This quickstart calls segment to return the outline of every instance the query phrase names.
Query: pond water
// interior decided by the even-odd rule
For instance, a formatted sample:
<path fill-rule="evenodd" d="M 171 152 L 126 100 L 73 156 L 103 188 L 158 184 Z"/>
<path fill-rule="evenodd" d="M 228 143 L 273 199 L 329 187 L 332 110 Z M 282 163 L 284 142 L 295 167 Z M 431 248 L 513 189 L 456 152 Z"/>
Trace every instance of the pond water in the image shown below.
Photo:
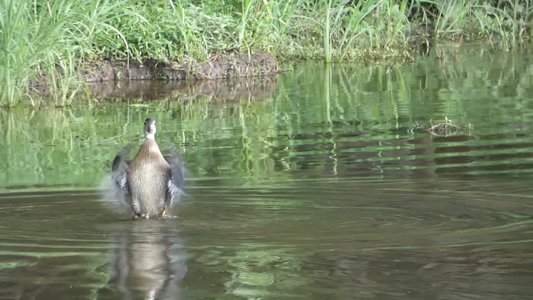
<path fill-rule="evenodd" d="M 434 49 L 430 55 L 401 66 L 324 65 L 319 63 L 298 64 L 267 82 L 210 84 L 212 89 L 151 82 L 134 94 L 121 90 L 124 84 L 108 89 L 98 101 L 84 100 L 83 107 L 0 110 L 0 211 L 0 299 L 469 299 L 530 299 L 533 294 L 533 95 L 533 62 L 530 50 L 502 51 L 481 47 Z M 148 115 L 158 120 L 158 142 L 163 150 L 170 143 L 178 146 L 188 168 L 187 194 L 174 209 L 177 219 L 133 221 L 129 215 L 111 210 L 98 189 L 115 154 L 127 143 L 136 147 L 142 142 L 142 122 Z M 431 125 L 456 124 L 460 129 L 441 136 L 427 131 Z"/>

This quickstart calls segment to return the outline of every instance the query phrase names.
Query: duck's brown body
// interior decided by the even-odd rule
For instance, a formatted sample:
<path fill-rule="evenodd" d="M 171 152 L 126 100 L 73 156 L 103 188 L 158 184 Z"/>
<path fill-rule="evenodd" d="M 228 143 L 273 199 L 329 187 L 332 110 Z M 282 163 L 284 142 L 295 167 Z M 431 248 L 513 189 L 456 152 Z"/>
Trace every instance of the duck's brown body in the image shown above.
<path fill-rule="evenodd" d="M 145 121 L 145 139 L 139 150 L 133 160 L 128 164 L 125 159 L 128 151 L 124 151 L 118 154 L 113 163 L 112 174 L 119 195 L 123 202 L 131 206 L 132 211 L 135 217 L 142 218 L 163 217 L 168 216 L 170 207 L 181 196 L 184 182 L 184 170 L 182 162 L 179 156 L 175 153 L 167 158 L 163 156 L 155 140 L 155 122 L 152 118 Z"/>
<path fill-rule="evenodd" d="M 132 204 L 132 208 L 135 214 L 142 217 L 149 216 L 161 216 L 170 203 L 169 187 L 168 185 L 171 175 L 170 166 L 161 153 L 159 148 L 154 139 L 146 139 L 133 160 L 131 161 L 127 179 L 129 184 Z"/>

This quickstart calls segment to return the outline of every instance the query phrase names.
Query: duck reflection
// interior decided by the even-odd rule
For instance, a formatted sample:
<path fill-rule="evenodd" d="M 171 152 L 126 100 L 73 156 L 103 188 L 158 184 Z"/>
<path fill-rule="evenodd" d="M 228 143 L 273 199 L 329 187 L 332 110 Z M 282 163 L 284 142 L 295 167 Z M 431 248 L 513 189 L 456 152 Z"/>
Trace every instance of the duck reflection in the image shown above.
<path fill-rule="evenodd" d="M 137 299 L 142 295 L 144 299 L 181 299 L 180 281 L 184 278 L 187 271 L 185 246 L 178 234 L 175 220 L 143 220 L 145 221 L 129 222 L 120 225 L 113 241 L 116 245 L 110 256 L 111 278 L 114 293 L 118 293 L 122 299 Z"/>

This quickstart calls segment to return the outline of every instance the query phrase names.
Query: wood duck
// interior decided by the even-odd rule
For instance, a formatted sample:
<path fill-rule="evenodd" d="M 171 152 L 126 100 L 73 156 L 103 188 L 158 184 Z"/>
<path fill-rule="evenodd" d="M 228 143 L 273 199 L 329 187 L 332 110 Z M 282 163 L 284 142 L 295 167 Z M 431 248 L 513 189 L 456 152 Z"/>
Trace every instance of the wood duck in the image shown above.
<path fill-rule="evenodd" d="M 174 149 L 170 156 L 164 157 L 161 152 L 155 140 L 156 128 L 156 123 L 154 119 L 149 118 L 144 121 L 144 133 L 145 139 L 134 158 L 130 162 L 126 160 L 128 152 L 126 149 L 117 154 L 112 165 L 112 177 L 116 193 L 126 205 L 131 206 L 134 218 L 140 218 L 147 219 L 157 217 L 169 217 L 171 207 L 180 197 L 183 193 L 184 181 L 184 168 L 182 160 Z"/>

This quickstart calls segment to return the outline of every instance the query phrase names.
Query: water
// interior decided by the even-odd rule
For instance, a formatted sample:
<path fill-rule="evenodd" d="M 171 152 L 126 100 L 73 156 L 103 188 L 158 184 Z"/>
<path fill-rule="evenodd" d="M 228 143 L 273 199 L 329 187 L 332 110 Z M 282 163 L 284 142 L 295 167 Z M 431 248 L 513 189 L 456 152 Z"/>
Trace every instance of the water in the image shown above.
<path fill-rule="evenodd" d="M 241 85 L 238 92 L 233 84 L 220 96 L 193 88 L 177 93 L 173 85 L 151 86 L 143 94 L 147 100 L 116 100 L 117 95 L 106 89 L 107 103 L 68 109 L 45 108 L 33 111 L 23 109 L 1 110 L 0 185 L 0 299 L 285 299 L 531 299 L 533 275 L 533 142 L 533 65 L 528 52 L 503 52 L 476 47 L 450 51 L 443 49 L 406 66 L 379 66 L 302 64 L 266 84 Z M 158 119 L 158 141 L 164 150 L 167 143 L 177 144 L 187 163 L 188 175 L 187 195 L 175 209 L 178 219 L 135 221 L 108 208 L 97 189 L 115 153 L 128 143 L 134 148 L 142 141 L 142 122 L 147 115 Z M 434 135 L 424 130 L 435 124 L 444 124 L 448 120 L 461 129 L 447 136 Z"/>

